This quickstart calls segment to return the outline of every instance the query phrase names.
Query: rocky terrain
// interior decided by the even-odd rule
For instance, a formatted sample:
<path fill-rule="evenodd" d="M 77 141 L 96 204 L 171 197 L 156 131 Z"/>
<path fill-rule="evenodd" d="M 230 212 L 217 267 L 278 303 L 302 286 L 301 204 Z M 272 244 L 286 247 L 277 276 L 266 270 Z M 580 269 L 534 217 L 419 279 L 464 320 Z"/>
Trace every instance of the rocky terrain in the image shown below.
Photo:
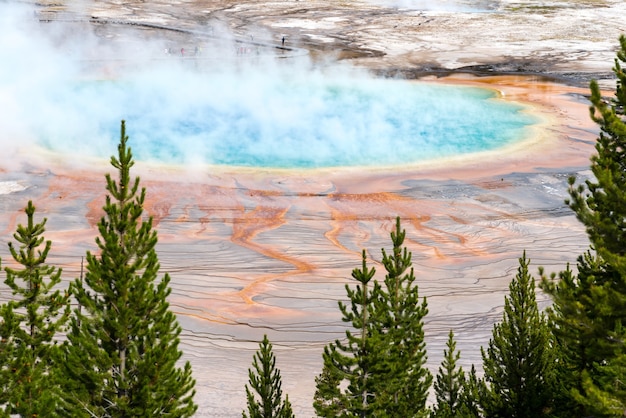
<path fill-rule="evenodd" d="M 82 2 L 78 5 L 45 1 L 40 3 L 40 18 L 55 20 L 86 20 L 106 27 L 106 22 L 169 28 L 158 35 L 183 42 L 184 34 L 171 29 L 188 30 L 196 39 L 203 34 L 210 37 L 231 36 L 241 40 L 279 44 L 284 36 L 288 47 L 304 48 L 315 57 L 345 59 L 383 74 L 400 74 L 411 77 L 427 74 L 447 74 L 454 70 L 478 73 L 543 74 L 585 85 L 589 78 L 610 78 L 610 68 L 619 34 L 626 32 L 622 17 L 626 11 L 626 4 L 618 0 L 559 0 L 537 1 L 509 0 L 353 0 L 337 2 L 316 0 L 254 1 L 238 2 L 224 0 L 130 1 Z"/>

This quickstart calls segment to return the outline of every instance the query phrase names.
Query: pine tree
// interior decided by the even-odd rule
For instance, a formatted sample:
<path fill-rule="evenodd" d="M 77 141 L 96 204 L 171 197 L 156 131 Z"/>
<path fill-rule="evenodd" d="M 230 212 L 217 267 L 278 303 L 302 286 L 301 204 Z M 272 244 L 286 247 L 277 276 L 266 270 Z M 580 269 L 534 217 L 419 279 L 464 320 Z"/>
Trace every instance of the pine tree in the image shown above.
<path fill-rule="evenodd" d="M 591 243 L 591 251 L 579 257 L 577 277 L 569 269 L 550 279 L 543 278 L 542 287 L 552 298 L 554 303 L 551 315 L 559 350 L 560 378 L 563 416 L 574 414 L 582 416 L 605 416 L 606 408 L 602 405 L 613 405 L 615 415 L 621 416 L 626 410 L 622 403 L 626 375 L 623 368 L 625 351 L 623 326 L 626 322 L 626 224 L 626 77 L 621 65 L 626 62 L 626 36 L 622 35 L 613 71 L 617 77 L 616 95 L 611 99 L 603 98 L 597 81 L 591 81 L 591 117 L 601 128 L 596 144 L 596 154 L 591 157 L 591 170 L 595 178 L 578 185 L 575 178 L 570 178 L 570 198 L 567 202 L 585 227 Z"/>
<path fill-rule="evenodd" d="M 105 215 L 98 224 L 100 235 L 96 240 L 99 252 L 86 254 L 87 265 L 84 280 L 78 279 L 71 283 L 78 307 L 73 314 L 64 355 L 67 400 L 71 407 L 67 413 L 72 416 L 145 417 L 167 416 L 174 417 L 191 417 L 197 408 L 193 401 L 195 382 L 192 378 L 189 361 L 181 368 L 177 366 L 182 354 L 178 347 L 181 329 L 166 300 L 170 293 L 168 273 L 158 280 L 159 263 L 155 249 L 158 234 L 152 228 L 152 218 L 143 219 L 145 188 L 140 189 L 138 176 L 131 182 L 130 170 L 134 163 L 131 150 L 127 145 L 128 138 L 122 121 L 118 157 L 111 157 L 111 164 L 119 172 L 117 182 L 106 174 L 106 188 L 108 192 L 104 209 Z"/>
<path fill-rule="evenodd" d="M 340 387 L 344 375 L 337 367 L 333 365 L 333 356 L 339 355 L 331 351 L 336 346 L 331 343 L 325 349 L 323 356 L 324 364 L 321 374 L 315 378 L 316 388 L 313 405 L 317 416 L 326 417 L 335 417 L 346 416 L 347 403 L 345 403 Z"/>
<path fill-rule="evenodd" d="M 374 310 L 380 314 L 383 355 L 384 369 L 377 382 L 377 403 L 390 417 L 410 417 L 427 416 L 426 401 L 432 381 L 432 376 L 426 366 L 427 359 L 424 336 L 424 318 L 428 312 L 426 299 L 420 299 L 411 262 L 412 255 L 403 245 L 406 233 L 401 227 L 400 218 L 397 217 L 395 231 L 390 232 L 393 245 L 392 253 L 388 254 L 382 249 L 383 258 L 382 263 L 387 272 L 384 283 L 374 300 Z"/>
<path fill-rule="evenodd" d="M 575 178 L 570 178 L 570 206 L 580 221 L 585 225 L 591 244 L 601 258 L 609 264 L 623 276 L 626 274 L 626 252 L 624 248 L 626 230 L 626 159 L 626 74 L 621 67 L 620 62 L 626 63 L 626 36 L 622 35 L 620 39 L 621 49 L 618 53 L 613 70 L 617 77 L 617 85 L 615 97 L 610 101 L 603 98 L 598 84 L 595 80 L 591 82 L 591 118 L 600 126 L 600 133 L 595 147 L 597 154 L 591 157 L 591 167 L 595 180 L 590 179 L 579 185 L 575 185 Z"/>
<path fill-rule="evenodd" d="M 594 370 L 607 370 L 598 366 L 604 363 L 604 359 L 615 356 L 615 346 L 607 336 L 607 330 L 615 329 L 619 320 L 620 312 L 606 309 L 614 304 L 609 302 L 606 297 L 614 283 L 619 282 L 619 274 L 597 256 L 588 251 L 578 258 L 577 276 L 569 268 L 559 273 L 557 281 L 543 276 L 541 286 L 552 298 L 553 304 L 548 310 L 557 346 L 558 364 L 558 410 L 562 416 L 580 415 L 581 416 L 596 415 L 596 395 L 586 403 L 584 393 L 588 390 L 595 391 L 590 376 L 596 376 Z"/>
<path fill-rule="evenodd" d="M 505 299 L 504 313 L 502 321 L 494 326 L 492 338 L 489 342 L 487 350 L 481 349 L 483 361 L 484 378 L 488 385 L 488 390 L 482 404 L 486 417 L 536 417 L 543 416 L 551 412 L 554 399 L 554 358 L 551 332 L 545 315 L 538 310 L 535 294 L 535 281 L 528 271 L 529 262 L 524 251 L 516 276 L 509 285 L 509 294 Z"/>
<path fill-rule="evenodd" d="M 346 343 L 338 340 L 326 346 L 323 355 L 324 364 L 322 373 L 316 379 L 316 389 L 314 403 L 314 407 L 318 416 L 327 417 L 365 417 L 370 415 L 375 394 L 370 377 L 372 373 L 370 367 L 377 362 L 372 358 L 376 355 L 376 348 L 377 336 L 372 334 L 377 330 L 371 326 L 374 322 L 370 308 L 372 301 L 372 294 L 378 294 L 378 285 L 374 284 L 374 289 L 369 289 L 369 283 L 375 273 L 375 268 L 368 269 L 366 262 L 366 254 L 363 250 L 362 257 L 362 268 L 352 270 L 352 276 L 358 283 L 355 289 L 345 286 L 350 303 L 350 309 L 340 301 L 338 305 L 342 315 L 342 321 L 351 323 L 354 333 L 346 329 Z M 347 383 L 345 392 L 339 388 L 343 381 Z"/>
<path fill-rule="evenodd" d="M 276 359 L 272 351 L 272 345 L 265 334 L 263 341 L 260 344 L 258 350 L 253 358 L 253 364 L 254 370 L 249 369 L 249 388 L 246 384 L 246 388 L 248 414 L 244 411 L 242 414 L 243 418 L 293 418 L 294 416 L 287 394 L 284 401 L 282 399 L 282 384 L 280 372 L 276 367 Z M 252 390 L 257 394 L 256 398 Z"/>
<path fill-rule="evenodd" d="M 486 399 L 487 393 L 487 388 L 483 380 L 478 378 L 474 364 L 472 365 L 469 373 L 462 377 L 461 407 L 457 418 L 478 418 L 484 416 L 484 412 L 481 406 L 483 400 Z"/>
<path fill-rule="evenodd" d="M 460 359 L 460 352 L 456 350 L 456 343 L 454 339 L 454 332 L 450 330 L 442 363 L 438 370 L 434 385 L 436 399 L 436 403 L 431 414 L 431 418 L 453 418 L 461 416 L 461 411 L 463 403 L 462 393 L 465 376 L 462 367 L 456 365 Z"/>
<path fill-rule="evenodd" d="M 58 381 L 60 377 L 53 366 L 54 353 L 58 348 L 54 339 L 58 332 L 63 331 L 69 316 L 69 293 L 53 289 L 60 284 L 62 270 L 46 264 L 46 260 L 52 245 L 51 241 L 45 241 L 44 237 L 46 218 L 39 223 L 34 222 L 35 208 L 30 200 L 25 210 L 27 217 L 27 225 L 19 224 L 13 236 L 18 243 L 18 248 L 11 241 L 8 246 L 13 259 L 21 268 L 4 267 L 6 277 L 5 282 L 12 291 L 14 297 L 2 310 L 3 318 L 2 347 L 9 355 L 5 359 L 2 386 L 7 397 L 1 400 L 6 403 L 5 409 L 9 413 L 24 416 L 56 416 L 60 397 Z"/>
<path fill-rule="evenodd" d="M 9 413 L 6 410 L 8 404 L 12 393 L 14 370 L 12 365 L 15 354 L 15 345 L 13 340 L 14 330 L 19 324 L 15 314 L 11 303 L 5 303 L 0 306 L 0 417 L 8 417 Z"/>
<path fill-rule="evenodd" d="M 425 403 L 432 379 L 430 372 L 425 368 L 426 356 L 423 327 L 423 319 L 427 312 L 426 300 L 420 300 L 411 264 L 411 254 L 403 245 L 405 234 L 397 217 L 396 228 L 390 235 L 394 246 L 391 256 L 384 251 L 382 263 L 387 272 L 383 287 L 375 280 L 370 284 L 376 270 L 367 268 L 364 250 L 361 269 L 354 269 L 351 276 L 359 282 L 354 290 L 346 285 L 350 308 L 339 302 L 344 322 L 352 323 L 353 331 L 347 330 L 345 343 L 338 340 L 326 346 L 323 354 L 324 368 L 316 380 L 317 386 L 314 405 L 318 416 L 361 417 L 416 417 L 428 415 Z"/>

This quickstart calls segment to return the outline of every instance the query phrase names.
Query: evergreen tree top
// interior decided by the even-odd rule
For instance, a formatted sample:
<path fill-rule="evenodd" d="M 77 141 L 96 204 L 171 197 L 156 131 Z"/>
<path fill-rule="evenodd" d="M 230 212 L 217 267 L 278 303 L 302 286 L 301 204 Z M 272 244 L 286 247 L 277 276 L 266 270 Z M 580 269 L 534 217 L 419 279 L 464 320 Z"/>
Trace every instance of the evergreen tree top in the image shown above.
<path fill-rule="evenodd" d="M 189 361 L 179 368 L 182 353 L 178 348 L 181 328 L 167 301 L 171 291 L 169 274 L 159 275 L 160 265 L 156 251 L 157 233 L 152 227 L 152 218 L 142 219 L 146 190 L 139 187 L 139 176 L 131 182 L 130 169 L 134 163 L 123 120 L 117 157 L 111 157 L 111 165 L 118 170 L 116 180 L 109 174 L 105 175 L 107 195 L 104 210 L 105 214 L 98 224 L 100 235 L 95 239 L 100 253 L 87 252 L 87 269 L 84 279 L 77 279 L 71 284 L 79 307 L 74 312 L 65 353 L 66 374 L 73 378 L 68 380 L 68 403 L 73 406 L 72 414 L 112 414 L 118 416 L 161 416 L 184 417 L 192 416 L 198 407 L 193 401 L 195 382 L 192 377 Z"/>
<path fill-rule="evenodd" d="M 355 288 L 345 285 L 350 305 L 338 302 L 343 321 L 352 324 L 352 329 L 346 329 L 346 340 L 338 340 L 326 346 L 323 353 L 324 367 L 317 379 L 314 406 L 318 414 L 325 417 L 374 416 L 422 417 L 427 415 L 425 404 L 432 377 L 425 365 L 427 359 L 424 340 L 423 319 L 427 312 L 426 298 L 421 302 L 411 266 L 411 254 L 403 245 L 406 233 L 400 226 L 400 218 L 396 218 L 395 230 L 391 232 L 393 249 L 389 254 L 383 249 L 383 265 L 387 272 L 383 285 L 373 279 L 376 269 L 367 267 L 366 252 L 362 252 L 361 268 L 353 270 L 352 276 L 357 282 Z"/>
<path fill-rule="evenodd" d="M 2 322 L 0 326 L 0 382 L 0 405 L 5 404 L 7 413 L 24 416 L 55 416 L 59 402 L 59 387 L 56 382 L 62 378 L 55 366 L 57 346 L 54 340 L 57 333 L 64 331 L 70 313 L 69 294 L 53 288 L 60 283 L 62 270 L 46 264 L 46 259 L 51 248 L 51 241 L 46 241 L 44 237 L 46 218 L 36 224 L 34 220 L 35 207 L 30 200 L 25 209 L 27 220 L 26 225 L 19 224 L 13 236 L 19 245 L 8 242 L 10 252 L 18 266 L 13 268 L 5 267 L 6 278 L 5 282 L 13 292 L 13 298 L 1 308 Z"/>
<path fill-rule="evenodd" d="M 495 324 L 487 350 L 481 349 L 485 379 L 489 385 L 483 406 L 487 416 L 505 416 L 513 418 L 538 417 L 550 411 L 553 403 L 555 363 L 554 351 L 551 343 L 552 336 L 547 319 L 537 306 L 535 290 L 535 281 L 528 271 L 529 261 L 524 250 L 523 256 L 519 260 L 519 267 L 516 275 L 509 285 L 509 293 L 505 298 L 504 312 L 501 322 Z"/>
<path fill-rule="evenodd" d="M 282 395 L 282 384 L 280 372 L 276 367 L 276 359 L 272 351 L 272 346 L 266 334 L 259 345 L 259 349 L 255 354 L 253 358 L 253 369 L 248 370 L 250 387 L 246 384 L 246 388 L 248 415 L 244 410 L 241 414 L 245 418 L 293 418 L 294 416 L 288 397 L 288 395 L 283 402 Z"/>
<path fill-rule="evenodd" d="M 462 407 L 463 397 L 463 386 L 465 379 L 463 368 L 457 365 L 460 358 L 460 352 L 456 350 L 456 342 L 454 338 L 453 330 L 451 329 L 448 334 L 448 338 L 444 352 L 444 358 L 441 365 L 438 370 L 434 385 L 436 400 L 432 416 L 434 418 L 450 418 L 459 416 Z"/>

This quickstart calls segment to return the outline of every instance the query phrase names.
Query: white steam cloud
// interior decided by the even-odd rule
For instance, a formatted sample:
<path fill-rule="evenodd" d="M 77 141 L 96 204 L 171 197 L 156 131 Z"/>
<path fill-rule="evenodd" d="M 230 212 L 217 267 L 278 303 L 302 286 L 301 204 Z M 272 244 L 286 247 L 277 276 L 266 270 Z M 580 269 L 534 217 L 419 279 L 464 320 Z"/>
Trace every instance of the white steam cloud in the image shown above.
<path fill-rule="evenodd" d="M 517 106 L 501 103 L 487 90 L 439 86 L 373 78 L 359 71 L 337 64 L 316 68 L 304 57 L 280 58 L 300 54 L 296 51 L 284 52 L 269 45 L 237 42 L 225 35 L 210 41 L 142 41 L 120 29 L 110 32 L 117 42 L 106 42 L 108 38 L 92 34 L 95 25 L 87 23 L 40 23 L 30 8 L 0 3 L 0 49 L 4 57 L 0 68 L 0 139 L 4 148 L 34 144 L 70 155 L 111 156 L 118 141 L 120 120 L 126 119 L 130 143 L 137 158 L 180 164 L 217 164 L 283 167 L 306 167 L 408 163 L 487 149 L 507 144 L 523 134 L 525 125 L 533 122 Z"/>

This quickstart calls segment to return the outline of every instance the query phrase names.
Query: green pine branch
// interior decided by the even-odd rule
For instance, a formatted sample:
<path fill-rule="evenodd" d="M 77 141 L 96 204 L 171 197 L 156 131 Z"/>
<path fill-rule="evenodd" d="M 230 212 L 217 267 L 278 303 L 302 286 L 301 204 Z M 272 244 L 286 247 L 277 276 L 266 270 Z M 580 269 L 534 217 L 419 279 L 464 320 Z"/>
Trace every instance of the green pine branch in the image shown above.
<path fill-rule="evenodd" d="M 282 395 L 282 381 L 280 372 L 276 367 L 276 359 L 273 353 L 271 344 L 265 334 L 263 341 L 259 345 L 259 349 L 255 354 L 253 358 L 253 369 L 248 369 L 249 381 L 249 385 L 245 386 L 248 412 L 244 411 L 242 413 L 243 418 L 295 418 L 287 394 L 283 400 Z"/>
<path fill-rule="evenodd" d="M 0 405 L 5 405 L 6 413 L 24 416 L 60 416 L 59 383 L 63 378 L 58 371 L 56 360 L 56 353 L 58 349 L 55 338 L 57 334 L 64 331 L 70 313 L 68 292 L 56 289 L 61 281 L 62 270 L 45 263 L 52 245 L 44 237 L 46 218 L 37 224 L 34 219 L 35 208 L 30 200 L 25 209 L 27 220 L 26 225 L 19 224 L 13 237 L 17 243 L 8 243 L 10 253 L 18 267 L 5 267 L 6 278 L 5 282 L 11 290 L 13 297 L 9 302 L 0 308 L 2 323 L 0 327 L 0 339 L 2 389 L 0 393 Z"/>
<path fill-rule="evenodd" d="M 158 240 L 156 231 L 152 229 L 152 217 L 144 218 L 143 209 L 146 191 L 139 187 L 139 177 L 131 180 L 130 169 L 134 164 L 125 129 L 125 124 L 122 120 L 118 156 L 110 158 L 112 166 L 117 169 L 117 177 L 106 174 L 106 197 L 103 216 L 98 225 L 99 235 L 96 239 L 97 253 L 88 252 L 86 256 L 87 265 L 85 277 L 72 282 L 73 293 L 78 305 L 73 315 L 64 354 L 65 371 L 67 375 L 67 400 L 71 413 L 80 416 L 158 416 L 191 417 L 197 408 L 193 401 L 195 382 L 192 377 L 190 364 L 186 362 L 180 367 L 182 353 L 178 348 L 181 328 L 167 301 L 171 291 L 169 274 L 159 277 L 160 266 L 155 248 Z"/>
<path fill-rule="evenodd" d="M 345 286 L 350 305 L 338 302 L 343 322 L 350 324 L 351 328 L 346 330 L 346 339 L 333 341 L 326 346 L 322 355 L 324 363 L 322 372 L 316 379 L 316 388 L 314 407 L 318 416 L 333 417 L 405 416 L 410 417 L 427 416 L 426 399 L 433 378 L 425 365 L 427 359 L 424 340 L 423 319 L 427 312 L 426 299 L 420 300 L 411 263 L 411 253 L 403 246 L 405 234 L 397 217 L 395 230 L 391 232 L 393 248 L 390 256 L 384 250 L 382 263 L 387 272 L 384 283 L 373 280 L 375 269 L 367 267 L 365 250 L 363 251 L 361 268 L 353 270 L 352 277 L 357 283 L 355 287 Z"/>

